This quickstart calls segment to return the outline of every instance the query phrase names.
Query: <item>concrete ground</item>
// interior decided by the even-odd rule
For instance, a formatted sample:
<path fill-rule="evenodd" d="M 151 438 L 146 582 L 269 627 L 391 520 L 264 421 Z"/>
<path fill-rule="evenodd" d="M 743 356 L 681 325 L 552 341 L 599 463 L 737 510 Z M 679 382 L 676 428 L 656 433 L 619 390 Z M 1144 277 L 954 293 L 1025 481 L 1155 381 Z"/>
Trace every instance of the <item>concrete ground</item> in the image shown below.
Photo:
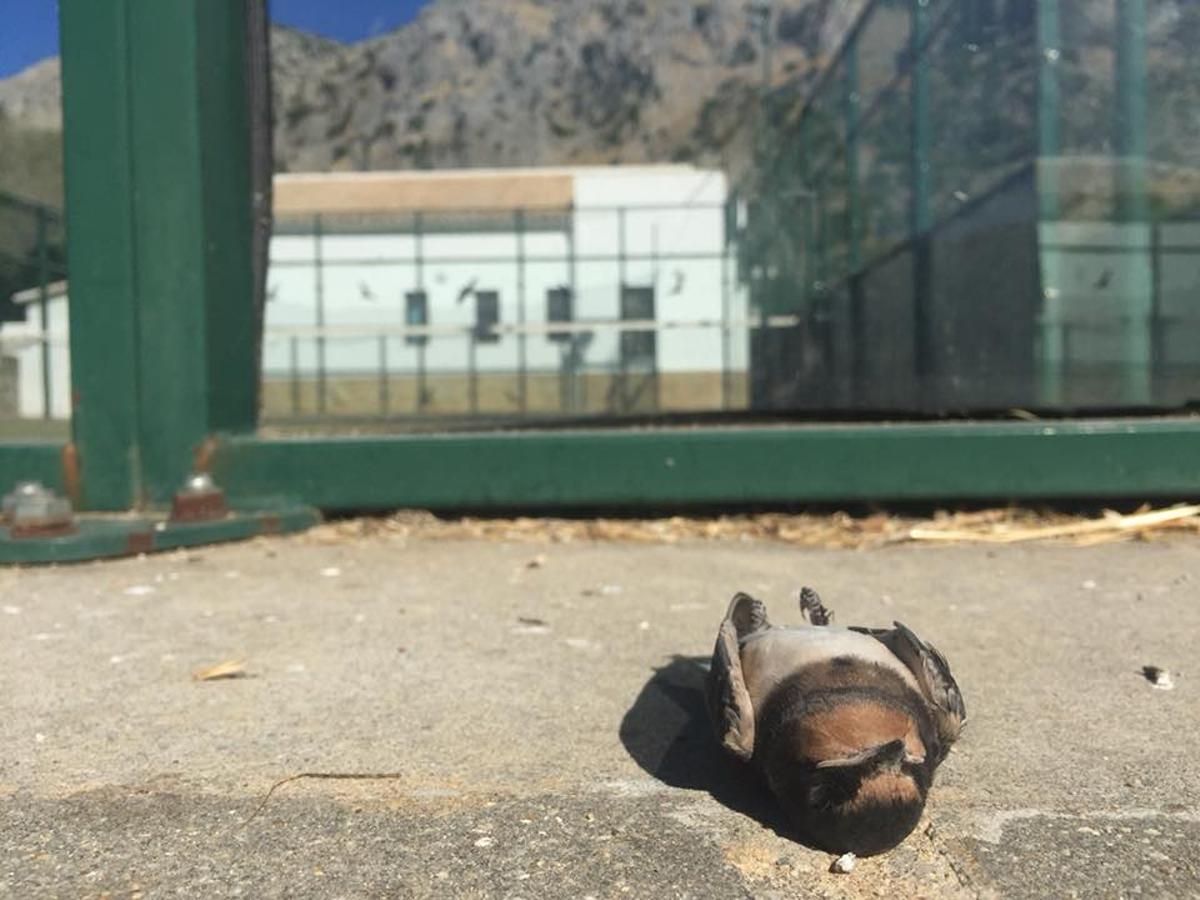
<path fill-rule="evenodd" d="M 860 552 L 796 550 L 777 543 L 568 544 L 404 540 L 385 535 L 333 542 L 298 536 L 111 563 L 0 572 L 0 896 L 22 897 L 487 897 L 1200 896 L 1200 708 L 1198 666 L 1200 541 L 1184 539 L 1083 548 L 1042 545 L 1003 548 L 903 546 Z M 802 582 L 817 587 L 843 623 L 885 624 L 899 617 L 947 654 L 971 713 L 963 740 L 940 770 L 924 822 L 899 848 L 841 875 L 829 874 L 830 857 L 789 841 L 768 798 L 715 751 L 700 705 L 698 657 L 706 656 L 730 594 L 743 588 L 770 602 L 776 620 L 795 620 L 794 593 Z M 244 660 L 247 678 L 198 682 L 192 672 L 227 659 Z M 1140 673 L 1146 663 L 1173 670 L 1175 690 L 1156 690 Z M 261 806 L 272 783 L 302 773 L 389 775 L 373 779 L 303 778 L 283 785 Z"/>

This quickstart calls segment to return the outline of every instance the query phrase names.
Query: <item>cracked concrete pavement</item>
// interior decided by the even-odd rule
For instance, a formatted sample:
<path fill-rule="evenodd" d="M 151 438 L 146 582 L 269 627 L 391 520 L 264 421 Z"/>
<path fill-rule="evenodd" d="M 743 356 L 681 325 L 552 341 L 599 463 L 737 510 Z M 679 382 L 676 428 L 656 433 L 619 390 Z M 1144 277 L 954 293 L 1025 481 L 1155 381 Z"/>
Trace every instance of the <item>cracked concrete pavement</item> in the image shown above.
<path fill-rule="evenodd" d="M 425 897 L 1200 896 L 1200 706 L 1196 692 L 1200 541 L 1185 539 L 1102 546 L 896 546 L 866 551 L 800 550 L 769 542 L 638 544 L 403 540 L 387 534 L 329 543 L 301 535 L 109 563 L 0 571 L 0 815 L 0 897 L 203 896 Z M 830 857 L 789 841 L 767 796 L 715 751 L 699 702 L 700 668 L 730 594 L 742 588 L 767 600 L 777 621 L 796 618 L 794 592 L 803 583 L 817 587 L 843 623 L 885 624 L 898 617 L 944 650 L 963 689 L 971 718 L 961 743 L 940 770 L 923 823 L 897 851 L 862 861 L 850 875 L 829 874 Z M 193 671 L 230 658 L 245 661 L 246 678 L 198 683 Z M 1156 690 L 1139 673 L 1145 663 L 1171 669 L 1176 689 Z M 303 778 L 283 785 L 254 813 L 277 780 L 303 773 L 389 775 L 364 779 Z"/>

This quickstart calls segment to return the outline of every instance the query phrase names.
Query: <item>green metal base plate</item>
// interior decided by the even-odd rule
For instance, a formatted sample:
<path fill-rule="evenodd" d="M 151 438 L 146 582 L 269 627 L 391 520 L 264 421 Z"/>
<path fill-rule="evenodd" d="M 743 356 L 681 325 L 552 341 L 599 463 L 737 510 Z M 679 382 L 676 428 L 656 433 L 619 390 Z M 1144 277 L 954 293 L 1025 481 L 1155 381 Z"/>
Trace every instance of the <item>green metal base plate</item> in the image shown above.
<path fill-rule="evenodd" d="M 166 514 L 124 515 L 79 515 L 76 519 L 76 530 L 71 534 L 54 537 L 13 538 L 6 527 L 0 527 L 0 564 L 42 564 L 75 562 L 127 556 L 243 539 L 263 535 L 299 532 L 317 524 L 321 517 L 315 508 L 294 503 L 272 501 L 241 505 L 222 518 L 210 521 L 182 523 L 170 522 Z"/>

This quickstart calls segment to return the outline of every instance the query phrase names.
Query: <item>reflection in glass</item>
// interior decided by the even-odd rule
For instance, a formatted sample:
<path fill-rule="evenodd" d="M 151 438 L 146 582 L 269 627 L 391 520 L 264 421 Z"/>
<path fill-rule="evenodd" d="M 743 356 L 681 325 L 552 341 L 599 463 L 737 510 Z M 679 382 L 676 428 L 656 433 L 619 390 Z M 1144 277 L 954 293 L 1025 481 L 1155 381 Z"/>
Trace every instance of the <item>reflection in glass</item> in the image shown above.
<path fill-rule="evenodd" d="M 311 142 L 278 176 L 264 375 L 264 413 L 274 423 L 342 415 L 424 427 L 707 412 L 860 417 L 1177 408 L 1200 398 L 1200 173 L 1194 148 L 1200 145 L 1200 6 L 1180 0 L 872 0 L 854 17 L 845 5 L 779 0 L 736 9 L 729 4 L 632 4 L 622 7 L 545 6 L 538 22 L 506 21 L 489 38 L 487 5 L 459 22 L 433 10 L 405 30 L 357 50 L 313 45 L 322 81 L 281 81 L 276 139 Z M 339 59 L 364 93 L 352 102 Z"/>

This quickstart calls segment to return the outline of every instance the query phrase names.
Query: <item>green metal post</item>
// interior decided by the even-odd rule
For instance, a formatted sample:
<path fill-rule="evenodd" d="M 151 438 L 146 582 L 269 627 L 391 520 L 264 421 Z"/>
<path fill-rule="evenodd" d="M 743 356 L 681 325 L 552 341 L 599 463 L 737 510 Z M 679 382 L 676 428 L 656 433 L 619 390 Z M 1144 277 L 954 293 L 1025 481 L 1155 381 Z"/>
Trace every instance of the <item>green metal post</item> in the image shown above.
<path fill-rule="evenodd" d="M 1128 243 L 1118 270 L 1122 276 L 1119 287 L 1127 303 L 1125 325 L 1126 402 L 1147 403 L 1151 396 L 1153 297 L 1153 276 L 1150 256 L 1149 213 L 1146 166 L 1148 149 L 1146 16 L 1146 0 L 1117 0 L 1115 89 L 1116 109 L 1114 142 L 1118 157 L 1116 171 L 1117 220 L 1122 223 L 1122 236 Z"/>
<path fill-rule="evenodd" d="M 514 216 L 514 223 L 517 245 L 517 322 L 519 327 L 518 338 L 518 407 L 521 413 L 527 412 L 527 336 L 524 328 L 526 321 L 526 228 L 525 213 L 523 209 L 517 209 Z"/>
<path fill-rule="evenodd" d="M 41 335 L 41 369 L 43 412 L 43 419 L 48 420 L 52 417 L 52 378 L 49 335 L 48 288 L 49 273 L 48 264 L 48 241 L 47 212 L 45 207 L 39 205 L 36 210 L 36 246 L 39 292 L 39 323 Z"/>
<path fill-rule="evenodd" d="M 858 52 L 858 39 L 856 33 L 846 46 L 843 56 L 843 62 L 846 68 L 844 86 L 844 120 L 846 132 L 848 271 L 851 276 L 856 274 L 861 264 L 862 207 L 860 185 L 859 133 L 860 109 Z"/>
<path fill-rule="evenodd" d="M 846 203 L 847 275 L 852 362 L 850 386 L 856 396 L 862 390 L 864 378 L 864 360 L 868 351 L 863 326 L 864 315 L 861 280 L 858 275 L 861 264 L 861 210 L 859 140 L 860 109 L 858 55 L 858 33 L 854 32 L 848 42 L 842 57 L 845 70 L 843 89 L 843 117 L 846 134 Z"/>
<path fill-rule="evenodd" d="M 1146 178 L 1146 163 L 1148 151 L 1146 14 L 1145 0 L 1117 0 L 1115 94 L 1117 107 L 1114 143 L 1118 157 L 1117 186 L 1118 219 L 1125 222 L 1145 222 L 1148 218 L 1148 200 Z"/>
<path fill-rule="evenodd" d="M 136 255 L 137 231 L 133 200 L 133 153 L 130 54 L 126 2 L 95 3 L 90 0 L 61 0 L 59 7 L 67 226 L 70 242 L 70 290 L 69 305 L 72 370 L 72 433 L 80 468 L 77 474 L 76 505 L 89 510 L 124 510 L 133 505 L 137 495 L 139 381 L 137 359 Z"/>
<path fill-rule="evenodd" d="M 1038 61 L 1038 143 L 1037 182 L 1042 299 L 1040 323 L 1040 402 L 1047 406 L 1057 406 L 1063 402 L 1063 381 L 1066 358 L 1066 331 L 1063 312 L 1062 290 L 1063 286 L 1061 251 L 1047 247 L 1048 239 L 1060 217 L 1059 167 L 1061 163 L 1060 82 L 1061 60 L 1059 1 L 1041 0 L 1037 5 Z"/>
<path fill-rule="evenodd" d="M 730 406 L 732 390 L 731 385 L 731 304 L 729 280 L 729 249 L 732 240 L 726 232 L 722 234 L 719 277 L 720 285 L 722 326 L 721 331 L 721 357 L 722 361 L 721 394 L 721 410 L 727 410 Z M 728 215 L 724 219 L 727 228 Z"/>
<path fill-rule="evenodd" d="M 932 144 L 933 128 L 930 96 L 929 49 L 930 17 L 929 0 L 910 0 L 910 51 L 913 59 L 912 68 L 911 124 L 912 132 L 911 163 L 912 188 L 910 229 L 913 258 L 912 275 L 913 356 L 914 362 L 913 372 L 919 397 L 925 395 L 932 386 L 930 382 L 936 370 L 935 349 L 932 333 L 932 253 L 930 234 L 933 224 L 932 201 Z"/>
<path fill-rule="evenodd" d="M 816 252 L 814 258 L 814 292 L 823 296 L 827 287 L 825 282 L 829 274 L 826 255 L 829 241 L 828 230 L 826 195 L 825 185 L 815 185 L 815 206 Z"/>
<path fill-rule="evenodd" d="M 256 426 L 254 328 L 248 121 L 244 58 L 244 12 L 239 0 L 179 0 L 165 5 L 126 0 L 62 0 L 61 9 L 72 296 L 71 305 L 76 437 L 83 463 L 80 494 L 85 507 L 114 508 L 165 501 L 194 466 L 194 455 L 214 431 L 250 431 Z"/>
<path fill-rule="evenodd" d="M 618 230 L 617 238 L 618 242 L 618 274 L 619 286 L 623 291 L 626 282 L 626 209 L 623 205 L 617 210 L 618 220 L 617 224 Z"/>
<path fill-rule="evenodd" d="M 422 293 L 425 289 L 424 268 L 424 218 L 422 212 L 418 211 L 413 213 L 414 261 L 416 290 Z M 415 409 L 418 414 L 424 411 L 428 394 L 426 368 L 427 341 L 422 340 L 417 344 L 417 383 L 415 401 Z"/>
<path fill-rule="evenodd" d="M 316 214 L 313 221 L 313 247 L 315 322 L 318 331 L 315 343 L 316 357 L 316 398 L 317 414 L 325 415 L 327 396 L 326 369 L 326 338 L 325 331 L 326 321 L 324 295 L 323 226 L 321 214 Z"/>
<path fill-rule="evenodd" d="M 478 331 L 473 329 L 467 334 L 468 358 L 468 397 L 469 411 L 472 416 L 479 415 L 479 404 L 478 373 L 477 366 L 477 345 Z"/>
<path fill-rule="evenodd" d="M 578 278 L 578 266 L 576 240 L 577 217 L 578 212 L 573 202 L 568 211 L 569 220 L 567 237 L 568 269 L 568 285 L 570 293 L 571 317 L 575 322 L 579 317 Z M 579 383 L 578 374 L 579 349 L 582 338 L 578 332 L 572 332 L 567 344 L 569 350 L 566 357 L 567 401 L 563 407 L 571 412 L 577 412 L 580 408 L 578 387 Z"/>
<path fill-rule="evenodd" d="M 387 339 L 386 335 L 380 335 L 378 339 L 379 365 L 379 384 L 378 382 L 380 413 L 381 417 L 387 417 L 389 410 L 389 373 Z"/>
<path fill-rule="evenodd" d="M 255 218 L 253 179 L 246 0 L 191 0 L 182 4 L 189 12 L 179 20 L 183 35 L 195 29 L 194 87 L 200 184 L 192 190 L 201 240 L 197 251 L 203 261 L 203 296 L 207 365 L 207 431 L 242 433 L 255 431 L 258 425 L 261 335 L 255 303 Z M 158 3 L 137 4 L 153 40 L 160 40 Z M 188 301 L 177 297 L 176 307 Z"/>
<path fill-rule="evenodd" d="M 911 114 L 912 142 L 911 155 L 912 199 L 910 230 L 914 238 L 926 233 L 932 227 L 931 197 L 931 169 L 930 148 L 932 140 L 932 124 L 930 112 L 930 81 L 926 45 L 929 34 L 929 0 L 911 0 L 910 13 L 910 50 L 913 60 L 911 73 L 912 85 Z"/>
<path fill-rule="evenodd" d="M 289 356 L 291 383 L 290 388 L 292 409 L 293 415 L 299 416 L 301 409 L 301 394 L 299 370 L 299 338 L 292 336 L 289 341 Z"/>
<path fill-rule="evenodd" d="M 806 311 L 811 305 L 814 291 L 816 246 L 813 216 L 814 210 L 814 196 L 811 181 L 811 113 L 804 116 L 799 124 L 799 158 L 800 180 L 802 185 L 805 210 L 801 223 L 802 244 L 804 249 L 803 276 L 804 280 L 802 294 Z"/>
<path fill-rule="evenodd" d="M 194 466 L 193 456 L 213 430 L 250 431 L 255 426 L 254 355 L 248 336 L 254 333 L 249 144 L 242 7 L 236 0 L 180 0 L 164 5 L 125 0 L 129 27 L 131 121 L 140 397 L 140 456 L 144 497 L 152 502 L 166 500 Z"/>

